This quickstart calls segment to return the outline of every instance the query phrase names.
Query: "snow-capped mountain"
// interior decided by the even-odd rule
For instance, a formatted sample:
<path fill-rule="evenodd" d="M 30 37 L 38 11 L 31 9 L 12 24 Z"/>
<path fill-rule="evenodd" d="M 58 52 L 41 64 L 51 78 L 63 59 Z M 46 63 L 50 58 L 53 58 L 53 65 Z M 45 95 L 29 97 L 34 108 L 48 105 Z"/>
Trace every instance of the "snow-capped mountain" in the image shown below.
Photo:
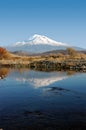
<path fill-rule="evenodd" d="M 27 46 L 31 45 L 41 45 L 39 44 L 44 45 L 58 46 L 67 46 L 67 44 L 59 42 L 57 42 L 45 36 L 34 34 L 36 35 L 34 35 L 27 40 L 28 41 L 18 42 L 13 45 L 14 46 L 29 45 Z"/>
<path fill-rule="evenodd" d="M 8 50 L 11 51 L 22 51 L 30 53 L 41 53 L 54 50 L 64 50 L 69 47 L 70 47 L 68 44 L 55 41 L 45 36 L 35 34 L 35 35 L 29 38 L 28 40 L 20 42 L 16 42 L 16 43 L 12 45 L 7 47 Z"/>

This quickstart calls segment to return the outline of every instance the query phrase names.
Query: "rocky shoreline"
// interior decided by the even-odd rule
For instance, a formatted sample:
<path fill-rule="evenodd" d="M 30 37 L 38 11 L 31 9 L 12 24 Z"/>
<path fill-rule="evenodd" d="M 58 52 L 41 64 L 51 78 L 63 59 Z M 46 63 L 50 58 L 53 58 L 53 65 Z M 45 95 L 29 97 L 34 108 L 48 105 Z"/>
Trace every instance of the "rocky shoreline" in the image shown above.
<path fill-rule="evenodd" d="M 25 62 L 21 61 L 17 61 L 15 62 L 8 60 L 10 61 L 6 60 L 8 61 L 5 60 L 4 62 L 2 61 L 0 61 L 0 67 L 27 67 L 33 69 L 51 69 L 56 70 L 63 69 L 67 70 L 66 69 L 70 70 L 74 70 L 81 71 L 79 70 L 86 71 L 86 60 L 74 60 L 68 59 L 70 60 L 56 61 L 50 61 L 46 60 L 34 61 L 23 61 Z"/>

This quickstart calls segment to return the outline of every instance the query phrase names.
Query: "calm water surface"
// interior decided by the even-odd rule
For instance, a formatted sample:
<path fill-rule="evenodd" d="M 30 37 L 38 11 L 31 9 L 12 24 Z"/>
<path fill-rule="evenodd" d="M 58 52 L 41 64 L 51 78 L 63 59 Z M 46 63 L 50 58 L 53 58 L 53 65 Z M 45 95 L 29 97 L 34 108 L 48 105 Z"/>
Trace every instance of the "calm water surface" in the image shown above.
<path fill-rule="evenodd" d="M 84 129 L 86 128 L 86 73 L 72 72 L 60 72 L 62 71 L 56 72 L 58 71 L 50 72 L 46 72 L 36 71 L 25 69 L 19 69 L 14 70 L 14 69 L 1 68 L 0 71 L 0 127 L 4 130 L 41 130 L 39 129 L 50 130 L 70 129 L 74 130 L 79 129 L 79 130 Z"/>

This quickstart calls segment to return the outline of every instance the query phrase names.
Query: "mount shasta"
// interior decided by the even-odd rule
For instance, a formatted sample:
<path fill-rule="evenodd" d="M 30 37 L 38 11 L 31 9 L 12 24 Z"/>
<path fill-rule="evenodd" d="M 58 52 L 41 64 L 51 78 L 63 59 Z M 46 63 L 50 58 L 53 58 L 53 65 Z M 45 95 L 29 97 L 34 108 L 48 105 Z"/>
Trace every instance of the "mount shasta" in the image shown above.
<path fill-rule="evenodd" d="M 48 51 L 59 50 L 64 50 L 69 47 L 71 47 L 71 46 L 65 43 L 55 41 L 45 36 L 34 34 L 36 35 L 34 35 L 27 40 L 25 41 L 20 42 L 16 42 L 16 43 L 7 47 L 8 50 L 13 52 L 16 51 L 21 51 L 26 52 L 31 54 L 35 53 L 33 54 L 48 52 Z M 79 49 L 81 48 L 74 47 L 72 48 Z"/>

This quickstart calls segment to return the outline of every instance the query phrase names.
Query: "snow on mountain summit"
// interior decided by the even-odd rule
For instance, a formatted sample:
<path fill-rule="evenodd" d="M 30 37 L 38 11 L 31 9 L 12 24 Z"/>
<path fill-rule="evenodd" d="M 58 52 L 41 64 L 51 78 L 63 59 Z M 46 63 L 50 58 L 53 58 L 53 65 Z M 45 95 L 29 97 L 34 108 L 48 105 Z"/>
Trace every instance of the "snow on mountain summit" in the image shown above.
<path fill-rule="evenodd" d="M 41 43 L 46 44 L 53 44 L 53 45 L 57 43 L 56 41 L 52 40 L 45 36 L 34 34 L 36 35 L 32 36 L 33 37 L 29 39 L 35 44 L 43 44 Z"/>
<path fill-rule="evenodd" d="M 46 45 L 47 43 L 47 45 L 56 46 L 62 46 L 60 45 L 65 46 L 67 46 L 67 44 L 59 42 L 56 42 L 56 41 L 49 38 L 48 37 L 36 34 L 34 35 L 27 40 L 28 41 L 19 42 L 15 43 L 14 46 L 18 46 L 19 44 L 19 46 L 24 45 L 35 45 L 42 44 Z"/>

